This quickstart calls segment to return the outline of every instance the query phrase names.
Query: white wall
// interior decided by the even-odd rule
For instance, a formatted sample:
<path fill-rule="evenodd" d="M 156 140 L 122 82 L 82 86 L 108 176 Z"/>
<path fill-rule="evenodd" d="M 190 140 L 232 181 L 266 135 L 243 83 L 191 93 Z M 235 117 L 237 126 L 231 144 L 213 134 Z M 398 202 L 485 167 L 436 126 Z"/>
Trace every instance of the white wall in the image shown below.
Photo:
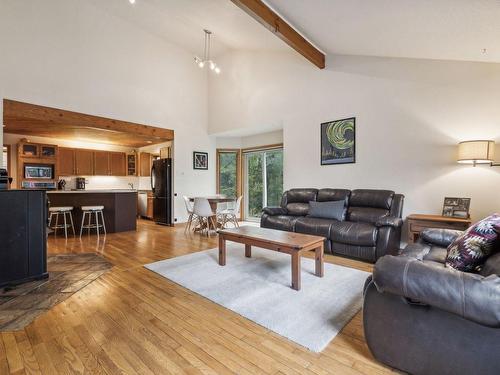
<path fill-rule="evenodd" d="M 173 129 L 175 133 L 175 190 L 179 195 L 175 203 L 175 216 L 185 219 L 182 195 L 194 195 L 213 194 L 215 190 L 215 168 L 205 171 L 195 171 L 192 167 L 192 151 L 208 151 L 213 160 L 216 141 L 207 135 L 207 75 L 193 63 L 192 55 L 180 47 L 169 43 L 111 15 L 106 14 L 89 3 L 78 0 L 54 0 L 48 1 L 26 0 L 1 0 L 0 5 L 0 98 L 6 98 L 91 114 Z M 124 6 L 130 5 L 125 1 Z"/>
<path fill-rule="evenodd" d="M 236 127 L 246 131 L 265 126 L 282 126 L 284 134 L 284 188 L 301 187 L 377 188 L 391 189 L 406 195 L 404 214 L 417 213 L 441 213 L 444 196 L 472 197 L 472 218 L 477 219 L 500 209 L 500 168 L 463 166 L 455 163 L 457 142 L 469 139 L 493 139 L 500 142 L 500 64 L 430 61 L 423 60 L 336 56 L 328 60 L 326 70 L 317 69 L 300 56 L 293 53 L 256 53 L 235 51 L 218 58 L 218 63 L 225 68 L 222 75 L 209 79 L 209 133 L 220 133 Z M 320 166 L 320 122 L 356 116 L 356 164 Z"/>

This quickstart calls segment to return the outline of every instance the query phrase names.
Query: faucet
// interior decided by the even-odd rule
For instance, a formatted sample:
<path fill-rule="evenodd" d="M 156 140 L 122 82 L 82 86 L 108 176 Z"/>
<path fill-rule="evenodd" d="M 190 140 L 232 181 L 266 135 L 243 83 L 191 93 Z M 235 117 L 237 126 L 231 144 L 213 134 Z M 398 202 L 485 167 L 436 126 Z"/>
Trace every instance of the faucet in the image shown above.
<path fill-rule="evenodd" d="M 134 184 L 132 183 L 128 183 L 128 185 L 133 191 L 134 189 Z"/>

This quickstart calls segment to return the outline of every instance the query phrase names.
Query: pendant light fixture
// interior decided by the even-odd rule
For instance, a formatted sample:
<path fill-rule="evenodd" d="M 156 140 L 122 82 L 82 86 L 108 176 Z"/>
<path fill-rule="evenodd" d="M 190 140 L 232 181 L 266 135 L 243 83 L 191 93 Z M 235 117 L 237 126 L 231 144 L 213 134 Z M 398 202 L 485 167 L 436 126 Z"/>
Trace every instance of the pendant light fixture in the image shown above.
<path fill-rule="evenodd" d="M 203 67 L 207 66 L 213 71 L 217 74 L 220 74 L 221 70 L 213 60 L 211 60 L 210 56 L 211 42 L 211 38 L 212 32 L 206 29 L 204 29 L 205 34 L 204 49 L 204 53 L 203 58 L 197 57 L 196 55 L 194 59 L 196 63 L 200 68 L 205 68 Z"/>

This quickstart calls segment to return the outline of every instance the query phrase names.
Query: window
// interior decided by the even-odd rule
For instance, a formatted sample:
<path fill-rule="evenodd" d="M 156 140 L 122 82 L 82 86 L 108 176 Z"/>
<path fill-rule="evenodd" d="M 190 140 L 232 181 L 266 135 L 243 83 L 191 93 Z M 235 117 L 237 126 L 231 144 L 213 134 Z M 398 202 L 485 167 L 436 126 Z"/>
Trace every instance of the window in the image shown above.
<path fill-rule="evenodd" d="M 239 190 L 240 182 L 239 168 L 240 160 L 240 150 L 223 150 L 219 149 L 217 152 L 217 193 L 222 194 L 228 197 L 232 197 L 237 198 L 240 194 Z"/>
<path fill-rule="evenodd" d="M 244 170 L 245 192 L 244 196 L 245 206 L 245 219 L 250 220 L 258 220 L 261 215 L 262 208 L 268 206 L 279 206 L 283 190 L 283 148 L 278 149 L 262 150 L 245 152 L 244 157 Z"/>

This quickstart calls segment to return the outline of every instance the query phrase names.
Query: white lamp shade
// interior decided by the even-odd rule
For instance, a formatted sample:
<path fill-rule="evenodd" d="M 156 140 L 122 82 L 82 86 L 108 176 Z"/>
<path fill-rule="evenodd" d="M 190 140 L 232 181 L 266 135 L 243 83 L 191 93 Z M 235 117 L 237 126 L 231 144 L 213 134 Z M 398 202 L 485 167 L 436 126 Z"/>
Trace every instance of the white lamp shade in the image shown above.
<path fill-rule="evenodd" d="M 458 152 L 458 163 L 483 164 L 488 164 L 494 162 L 494 157 L 495 145 L 494 141 L 484 140 L 476 140 L 472 141 L 465 141 L 459 143 Z"/>

